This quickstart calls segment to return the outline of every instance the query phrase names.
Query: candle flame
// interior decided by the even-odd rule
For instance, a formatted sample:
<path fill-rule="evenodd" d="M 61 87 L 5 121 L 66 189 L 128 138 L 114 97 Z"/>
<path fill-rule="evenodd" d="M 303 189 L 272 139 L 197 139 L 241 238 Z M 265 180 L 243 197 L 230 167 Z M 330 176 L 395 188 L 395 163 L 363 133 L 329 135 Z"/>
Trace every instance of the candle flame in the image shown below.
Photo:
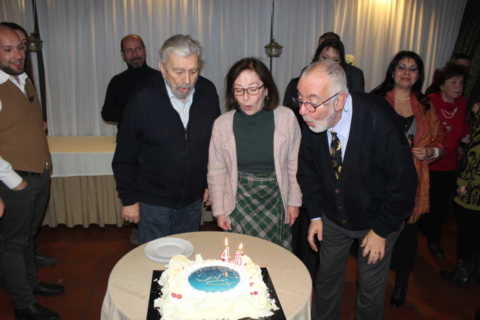
<path fill-rule="evenodd" d="M 229 244 L 228 239 L 229 238 L 225 237 L 225 241 L 224 242 L 225 246 L 228 246 Z"/>

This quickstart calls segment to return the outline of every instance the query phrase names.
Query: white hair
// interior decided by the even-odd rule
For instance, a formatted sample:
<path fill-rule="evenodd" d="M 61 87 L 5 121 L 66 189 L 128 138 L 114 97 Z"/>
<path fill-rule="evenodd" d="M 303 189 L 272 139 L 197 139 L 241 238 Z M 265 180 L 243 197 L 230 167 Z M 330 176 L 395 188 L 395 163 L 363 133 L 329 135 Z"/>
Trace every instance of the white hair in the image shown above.
<path fill-rule="evenodd" d="M 174 53 L 181 56 L 185 57 L 193 55 L 196 55 L 201 62 L 201 47 L 198 41 L 195 40 L 188 35 L 178 34 L 171 37 L 165 41 L 160 50 L 159 53 L 160 62 L 165 63 L 170 55 L 170 54 Z"/>
<path fill-rule="evenodd" d="M 302 72 L 302 77 L 307 75 L 314 71 L 319 71 L 323 73 L 328 76 L 331 81 L 331 85 L 332 93 L 330 94 L 334 94 L 337 92 L 342 92 L 349 93 L 347 85 L 346 76 L 344 69 L 340 64 L 327 59 L 327 60 L 320 61 L 314 62 L 307 66 Z"/>

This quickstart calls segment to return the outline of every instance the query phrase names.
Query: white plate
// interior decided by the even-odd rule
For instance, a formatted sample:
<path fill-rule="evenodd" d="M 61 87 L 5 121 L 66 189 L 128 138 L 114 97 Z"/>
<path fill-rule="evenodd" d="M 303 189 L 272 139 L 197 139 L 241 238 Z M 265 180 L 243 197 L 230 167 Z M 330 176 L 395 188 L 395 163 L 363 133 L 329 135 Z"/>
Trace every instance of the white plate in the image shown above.
<path fill-rule="evenodd" d="M 183 239 L 171 237 L 166 237 L 151 241 L 146 245 L 144 250 L 147 257 L 152 260 L 158 262 L 165 264 L 169 262 L 170 258 L 176 255 L 183 255 L 189 257 L 193 252 L 193 245 L 188 241 Z"/>

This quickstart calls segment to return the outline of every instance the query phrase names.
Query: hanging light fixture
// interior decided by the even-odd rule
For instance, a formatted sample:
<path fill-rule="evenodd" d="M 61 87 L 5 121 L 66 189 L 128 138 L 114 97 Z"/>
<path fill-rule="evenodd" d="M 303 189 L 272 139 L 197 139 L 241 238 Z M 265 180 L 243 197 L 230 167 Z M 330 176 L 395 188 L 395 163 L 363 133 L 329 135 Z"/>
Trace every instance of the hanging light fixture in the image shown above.
<path fill-rule="evenodd" d="M 28 46 L 28 50 L 32 52 L 39 52 L 42 50 L 42 46 L 43 42 L 40 37 L 40 36 L 36 31 L 32 32 L 28 38 L 29 45 Z"/>
<path fill-rule="evenodd" d="M 272 71 L 272 58 L 280 56 L 282 52 L 283 46 L 282 46 L 277 42 L 275 40 L 273 36 L 274 17 L 275 7 L 275 0 L 272 0 L 272 9 L 271 18 L 270 39 L 270 43 L 268 43 L 265 47 L 265 51 L 268 57 L 269 57 L 270 67 L 270 71 Z"/>
<path fill-rule="evenodd" d="M 41 52 L 42 48 L 42 44 L 43 42 L 40 37 L 38 22 L 38 16 L 37 12 L 36 1 L 32 0 L 32 6 L 34 22 L 34 30 L 30 35 L 28 38 L 29 43 L 28 50 L 32 52 Z"/>

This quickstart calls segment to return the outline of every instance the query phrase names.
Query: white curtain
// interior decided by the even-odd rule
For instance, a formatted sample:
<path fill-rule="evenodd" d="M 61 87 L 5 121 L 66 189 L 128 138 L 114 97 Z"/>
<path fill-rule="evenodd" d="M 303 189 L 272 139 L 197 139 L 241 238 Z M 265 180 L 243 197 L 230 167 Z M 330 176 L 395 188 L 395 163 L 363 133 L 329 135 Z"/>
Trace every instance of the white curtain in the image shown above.
<path fill-rule="evenodd" d="M 260 57 L 268 66 L 268 61 L 263 48 L 270 40 L 271 0 L 47 0 L 37 1 L 41 35 L 43 40 L 47 83 L 48 122 L 50 134 L 66 136 L 87 135 L 115 135 L 115 127 L 102 121 L 100 115 L 107 85 L 112 76 L 124 70 L 125 66 L 121 58 L 119 43 L 121 38 L 128 33 L 139 33 L 146 42 L 149 65 L 156 67 L 158 50 L 165 39 L 176 33 L 188 33 L 200 41 L 204 49 L 203 57 L 205 64 L 202 74 L 216 84 L 220 96 L 224 96 L 224 77 L 230 66 L 241 57 L 250 56 Z M 274 38 L 285 47 L 281 57 L 274 59 L 273 73 L 282 96 L 289 79 L 298 76 L 302 67 L 311 60 L 319 35 L 327 31 L 334 31 L 342 37 L 347 52 L 355 56 L 357 65 L 365 71 L 367 91 L 383 80 L 388 63 L 396 52 L 403 49 L 415 50 L 424 58 L 428 83 L 434 69 L 444 64 L 448 59 L 454 46 L 466 1 L 430 0 L 276 0 Z M 0 20 L 16 22 L 33 31 L 31 0 L 1 0 L 0 5 Z"/>

